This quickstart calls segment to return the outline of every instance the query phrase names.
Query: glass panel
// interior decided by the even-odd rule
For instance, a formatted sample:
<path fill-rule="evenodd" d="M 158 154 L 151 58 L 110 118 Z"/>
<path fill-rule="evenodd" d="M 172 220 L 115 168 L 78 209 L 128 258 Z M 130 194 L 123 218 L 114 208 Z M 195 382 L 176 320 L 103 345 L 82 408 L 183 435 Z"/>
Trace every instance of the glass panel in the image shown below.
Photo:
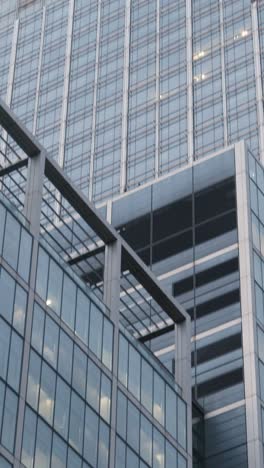
<path fill-rule="evenodd" d="M 152 414 L 153 394 L 153 370 L 151 366 L 143 359 L 142 360 L 142 370 L 141 391 L 141 402 L 144 407 Z"/>
<path fill-rule="evenodd" d="M 50 261 L 49 276 L 48 287 L 47 300 L 46 302 L 48 306 L 52 308 L 52 309 L 56 314 L 60 315 L 61 300 L 62 288 L 62 279 L 63 277 L 61 268 L 51 259 Z"/>
<path fill-rule="evenodd" d="M 35 441 L 36 427 L 37 418 L 35 414 L 27 407 L 26 407 L 24 427 L 23 438 L 23 443 L 21 460 L 24 465 L 28 468 L 33 468 L 34 458 Z"/>
<path fill-rule="evenodd" d="M 0 256 L 2 256 L 3 239 L 5 226 L 6 211 L 3 205 L 1 203 L 0 206 L 0 217 L 1 221 L 0 226 Z"/>
<path fill-rule="evenodd" d="M 153 415 L 160 423 L 160 424 L 164 425 L 164 418 L 165 396 L 165 386 L 164 382 L 156 372 L 154 372 L 154 400 L 153 411 Z"/>
<path fill-rule="evenodd" d="M 39 248 L 38 261 L 37 275 L 36 284 L 36 291 L 43 300 L 46 301 L 47 289 L 48 274 L 49 262 L 49 258 L 45 251 L 41 248 Z"/>
<path fill-rule="evenodd" d="M 102 337 L 103 317 L 101 311 L 92 303 L 91 304 L 90 315 L 90 319 L 89 342 L 89 347 L 95 354 L 100 360 L 101 358 L 102 346 Z"/>
<path fill-rule="evenodd" d="M 10 351 L 9 359 L 8 372 L 8 380 L 7 378 L 8 383 L 14 390 L 18 392 L 20 383 L 20 379 L 21 365 L 22 358 L 23 342 L 21 338 L 14 332 L 12 332 Z"/>
<path fill-rule="evenodd" d="M 52 451 L 52 455 L 51 468 L 65 468 L 67 465 L 67 446 L 60 437 L 58 437 L 54 432 L 53 438 Z"/>
<path fill-rule="evenodd" d="M 82 451 L 83 438 L 84 422 L 84 402 L 78 396 L 75 392 L 72 392 L 71 402 L 70 421 L 69 440 L 73 447 L 81 453 Z"/>
<path fill-rule="evenodd" d="M 166 468 L 177 468 L 177 452 L 175 448 L 167 441 L 166 442 Z"/>
<path fill-rule="evenodd" d="M 88 344 L 88 337 L 89 321 L 89 317 L 90 301 L 80 289 L 78 289 L 77 296 L 76 322 L 75 331 L 76 329 L 76 334 L 82 339 L 85 344 Z"/>
<path fill-rule="evenodd" d="M 123 394 L 122 392 L 118 391 L 117 410 L 117 432 L 126 440 L 127 419 L 127 399 Z"/>
<path fill-rule="evenodd" d="M 139 460 L 136 454 L 128 447 L 127 448 L 127 459 L 126 468 L 138 468 L 139 462 Z"/>
<path fill-rule="evenodd" d="M 45 332 L 43 352 L 43 356 L 56 370 L 57 364 L 58 344 L 59 332 L 59 328 L 53 320 L 47 315 L 46 314 Z"/>
<path fill-rule="evenodd" d="M 19 333 L 24 334 L 25 319 L 27 303 L 27 294 L 17 283 L 16 287 L 15 302 L 14 306 L 13 325 Z"/>
<path fill-rule="evenodd" d="M 16 270 L 17 269 L 18 257 L 19 248 L 20 232 L 21 228 L 20 225 L 13 216 L 7 213 L 5 230 L 5 234 L 3 250 L 3 256 L 12 268 Z"/>
<path fill-rule="evenodd" d="M 36 444 L 35 461 L 35 467 L 48 468 L 50 467 L 51 447 L 51 438 L 52 436 L 51 431 L 45 423 L 40 419 L 38 419 L 37 438 Z"/>
<path fill-rule="evenodd" d="M 96 466 L 97 458 L 98 433 L 99 418 L 86 404 L 85 426 L 84 441 L 84 456 L 89 462 L 92 466 Z"/>
<path fill-rule="evenodd" d="M 73 342 L 61 329 L 60 334 L 59 356 L 58 363 L 58 370 L 61 375 L 70 383 L 71 383 L 72 368 L 73 352 Z"/>
<path fill-rule="evenodd" d="M 9 349 L 10 337 L 10 328 L 1 318 L 0 320 L 0 375 L 5 381 L 6 379 L 7 372 L 8 358 Z"/>
<path fill-rule="evenodd" d="M 30 355 L 29 372 L 28 376 L 27 397 L 27 401 L 36 411 L 38 407 L 38 402 L 40 382 L 41 362 L 41 360 L 37 354 L 32 351 L 31 351 Z"/>
<path fill-rule="evenodd" d="M 177 437 L 177 399 L 176 395 L 171 388 L 167 385 L 166 386 L 166 428 L 171 435 L 176 439 Z"/>
<path fill-rule="evenodd" d="M 68 456 L 68 464 L 66 464 L 72 468 L 81 468 L 81 464 L 82 464 L 80 457 L 70 448 L 69 447 Z"/>
<path fill-rule="evenodd" d="M 109 369 L 112 370 L 112 358 L 113 338 L 113 326 L 105 317 L 104 319 L 103 340 L 103 348 L 102 361 L 105 366 Z"/>
<path fill-rule="evenodd" d="M 99 406 L 100 384 L 100 377 L 101 373 L 98 367 L 90 360 L 88 360 L 88 366 L 87 387 L 86 398 L 88 403 L 98 412 L 99 412 Z"/>
<path fill-rule="evenodd" d="M 20 244 L 19 260 L 18 265 L 18 272 L 27 283 L 29 279 L 30 266 L 31 258 L 32 238 L 31 237 L 26 230 L 22 228 Z"/>
<path fill-rule="evenodd" d="M 17 409 L 18 399 L 16 395 L 12 391 L 7 388 L 6 391 L 5 403 L 3 419 L 2 436 L 2 444 L 13 454 L 14 447 L 15 435 L 17 415 Z"/>
<path fill-rule="evenodd" d="M 119 337 L 119 345 L 118 366 L 118 377 L 121 383 L 126 387 L 127 387 L 128 379 L 128 343 L 126 339 L 120 334 Z"/>
<path fill-rule="evenodd" d="M 153 468 L 164 468 L 164 438 L 154 427 L 153 432 Z"/>
<path fill-rule="evenodd" d="M 124 468 L 126 465 L 126 446 L 117 436 L 116 441 L 116 459 L 115 468 Z"/>
<path fill-rule="evenodd" d="M 100 413 L 101 417 L 107 421 L 109 424 L 110 422 L 111 401 L 111 381 L 103 374 L 102 373 L 101 384 L 101 390 L 100 409 Z"/>
<path fill-rule="evenodd" d="M 75 318 L 76 296 L 76 290 L 77 290 L 76 286 L 72 280 L 66 275 L 64 275 L 63 287 L 62 308 L 62 318 L 72 330 L 74 330 Z"/>
<path fill-rule="evenodd" d="M 129 369 L 128 384 L 128 388 L 131 393 L 139 400 L 140 396 L 140 356 L 138 352 L 130 345 L 129 346 Z"/>
<path fill-rule="evenodd" d="M 151 467 L 152 463 L 152 426 L 150 422 L 142 415 L 141 416 L 140 438 L 140 455 Z"/>
<path fill-rule="evenodd" d="M 42 354 L 43 343 L 44 329 L 44 324 L 45 316 L 43 311 L 36 302 L 34 305 L 33 325 L 32 326 L 32 335 L 31 342 L 33 347 L 41 354 Z"/>
<path fill-rule="evenodd" d="M 108 467 L 109 447 L 109 430 L 106 424 L 101 421 L 100 422 L 99 436 L 98 453 L 98 467 L 102 468 L 106 468 Z"/>
<path fill-rule="evenodd" d="M 186 406 L 184 402 L 179 398 L 178 399 L 178 441 L 185 449 L 186 447 Z"/>
<path fill-rule="evenodd" d="M 11 276 L 2 268 L 1 270 L 0 283 L 0 295 L 1 299 L 0 310 L 0 315 L 1 315 L 10 323 L 12 323 L 13 310 L 15 291 L 15 282 Z"/>
<path fill-rule="evenodd" d="M 127 441 L 130 446 L 137 452 L 139 451 L 139 424 L 140 414 L 136 407 L 128 400 L 128 404 L 127 423 Z"/>
<path fill-rule="evenodd" d="M 87 358 L 86 356 L 77 345 L 74 345 L 74 356 L 73 371 L 72 384 L 75 389 L 81 394 L 81 396 L 85 397 L 86 383 L 87 362 Z"/>
<path fill-rule="evenodd" d="M 56 376 L 54 371 L 44 362 L 42 363 L 41 384 L 40 391 L 39 408 L 39 412 L 41 416 L 45 419 L 52 425 L 53 419 L 54 404 L 55 392 Z"/>
<path fill-rule="evenodd" d="M 56 394 L 55 409 L 54 426 L 57 431 L 66 439 L 68 434 L 69 414 L 70 404 L 70 389 L 66 383 L 58 377 L 57 380 Z"/>

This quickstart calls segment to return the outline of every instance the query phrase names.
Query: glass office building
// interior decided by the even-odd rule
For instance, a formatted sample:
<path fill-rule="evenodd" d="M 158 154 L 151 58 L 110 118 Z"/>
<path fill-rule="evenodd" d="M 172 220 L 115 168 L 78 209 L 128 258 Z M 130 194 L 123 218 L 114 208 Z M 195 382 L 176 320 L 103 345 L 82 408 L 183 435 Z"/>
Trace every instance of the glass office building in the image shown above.
<path fill-rule="evenodd" d="M 97 203 L 101 213 L 120 233 L 159 279 L 163 287 L 181 303 L 192 319 L 192 352 L 193 432 L 194 466 L 210 468 L 263 467 L 262 441 L 263 437 L 261 380 L 264 368 L 262 322 L 263 305 L 262 288 L 262 173 L 258 161 L 264 162 L 264 123 L 262 70 L 264 66 L 264 0 L 2 0 L 0 15 L 0 95 L 87 197 Z M 164 320 L 160 331 L 155 328 L 150 317 L 145 336 L 139 337 L 172 373 L 176 375 L 174 323 Z M 45 214 L 55 218 L 64 212 L 56 199 Z M 83 269 L 83 257 L 70 259 L 75 272 Z M 94 286 L 101 271 L 98 267 L 95 274 L 90 272 L 86 277 Z M 134 305 L 141 316 L 141 298 L 133 296 Z M 71 230 L 71 241 L 79 247 L 79 242 Z M 138 331 L 133 319 L 130 331 L 135 335 Z M 46 195 L 52 199 L 56 193 L 47 188 Z M 245 140 L 248 149 L 236 142 Z M 131 289 L 126 283 L 124 294 Z M 0 147 L 6 149 L 6 141 Z"/>
<path fill-rule="evenodd" d="M 261 74 L 264 63 L 264 2 L 260 0 L 139 0 L 1 0 L 0 26 L 1 44 L 0 94 L 27 126 L 35 134 L 79 187 L 95 201 L 103 200 L 165 174 L 176 168 L 241 139 L 246 140 L 256 157 L 264 158 L 263 124 L 264 118 L 262 101 L 263 87 Z"/>
<path fill-rule="evenodd" d="M 186 468 L 191 466 L 191 394 L 187 381 L 191 378 L 189 325 L 190 321 L 183 308 L 166 293 L 133 251 L 85 198 L 76 191 L 37 143 L 32 140 L 11 117 L 9 123 L 17 144 L 24 150 L 24 158 L 10 144 L 11 135 L 4 140 L 10 146 L 5 167 L 1 166 L 0 227 L 0 467 L 51 468 L 125 467 Z M 175 366 L 182 378 L 173 377 L 147 347 L 136 338 L 146 335 L 150 323 L 154 330 L 173 320 L 178 328 L 177 335 L 178 350 L 175 354 Z M 53 180 L 65 207 L 67 201 L 72 209 L 64 225 L 65 214 L 53 224 L 42 221 L 47 211 L 47 198 L 44 191 Z M 133 273 L 148 294 L 148 299 L 142 295 L 139 315 L 132 301 L 135 294 L 129 296 L 121 287 L 121 278 L 128 280 Z M 90 276 L 97 274 L 93 244 L 100 242 L 101 252 L 105 258 L 102 282 L 92 280 Z M 19 199 L 12 188 L 19 177 L 27 179 L 25 192 L 21 183 Z M 70 264 L 68 257 L 76 259 L 77 253 L 82 256 L 82 271 Z M 65 235 L 65 226 L 70 226 L 76 237 L 69 240 Z M 6 131 L 3 115 L 4 108 L 0 104 L 1 123 Z M 77 249 L 77 235 L 82 248 Z M 83 257 L 85 252 L 87 256 L 87 263 Z M 181 359 L 184 367 L 181 371 Z"/>

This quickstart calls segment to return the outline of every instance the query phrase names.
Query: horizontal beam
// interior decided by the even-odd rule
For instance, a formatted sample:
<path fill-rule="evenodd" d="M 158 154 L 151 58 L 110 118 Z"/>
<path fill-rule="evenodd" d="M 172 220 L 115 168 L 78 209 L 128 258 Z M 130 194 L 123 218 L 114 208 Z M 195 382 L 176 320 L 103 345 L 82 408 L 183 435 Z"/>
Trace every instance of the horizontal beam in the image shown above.
<path fill-rule="evenodd" d="M 171 296 L 167 294 L 151 271 L 126 242 L 122 239 L 123 256 L 126 264 L 131 272 L 139 282 L 146 290 L 150 295 L 159 305 L 175 323 L 180 323 L 186 320 L 190 320 L 188 315 L 180 304 Z"/>
<path fill-rule="evenodd" d="M 83 254 L 77 256 L 67 261 L 68 264 L 70 265 L 74 265 L 80 263 L 80 262 L 95 256 L 104 252 L 105 247 L 104 245 L 99 247 L 98 247 L 88 251 Z"/>
<path fill-rule="evenodd" d="M 28 159 L 26 158 L 19 160 L 19 161 L 4 168 L 0 169 L 0 177 L 6 176 L 7 175 L 28 165 Z"/>
<path fill-rule="evenodd" d="M 0 124 L 25 153 L 29 157 L 34 157 L 38 155 L 43 149 L 41 145 L 33 135 L 28 131 L 24 125 L 10 109 L 4 102 L 1 98 L 0 100 Z"/>
<path fill-rule="evenodd" d="M 164 335 L 165 334 L 174 330 L 175 326 L 174 324 L 173 324 L 157 330 L 153 332 L 143 336 L 139 337 L 138 340 L 139 341 L 143 343 L 147 342 L 154 339 Z"/>

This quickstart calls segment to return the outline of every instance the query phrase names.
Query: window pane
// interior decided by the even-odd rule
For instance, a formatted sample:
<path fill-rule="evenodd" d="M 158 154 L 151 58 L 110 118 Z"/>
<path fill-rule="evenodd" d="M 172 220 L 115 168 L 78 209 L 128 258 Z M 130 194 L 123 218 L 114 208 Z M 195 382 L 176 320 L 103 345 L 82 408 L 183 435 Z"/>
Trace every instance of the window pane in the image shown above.
<path fill-rule="evenodd" d="M 32 351 L 31 350 L 30 356 L 29 371 L 28 376 L 27 397 L 27 401 L 36 411 L 38 407 L 38 402 L 40 382 L 41 362 L 41 360 L 37 354 Z"/>
<path fill-rule="evenodd" d="M 131 393 L 139 400 L 140 396 L 140 356 L 138 352 L 130 345 L 129 346 L 129 369 L 128 384 L 128 388 Z"/>
<path fill-rule="evenodd" d="M 75 449 L 81 453 L 82 451 L 83 436 L 84 422 L 84 402 L 78 396 L 75 392 L 72 392 L 71 404 L 70 421 L 69 441 Z"/>
<path fill-rule="evenodd" d="M 152 426 L 150 422 L 142 415 L 141 414 L 141 418 L 140 439 L 140 454 L 143 459 L 150 465 L 152 464 Z"/>
<path fill-rule="evenodd" d="M 20 232 L 21 228 L 20 225 L 13 216 L 7 213 L 5 231 L 5 235 L 3 251 L 3 256 L 12 268 L 16 270 L 17 269 L 18 257 L 19 248 Z"/>
<path fill-rule="evenodd" d="M 184 402 L 179 398 L 178 399 L 178 441 L 185 449 L 186 447 L 186 406 Z"/>
<path fill-rule="evenodd" d="M 127 417 L 127 399 L 123 394 L 122 392 L 118 391 L 117 412 L 117 430 L 120 435 L 126 440 Z"/>
<path fill-rule="evenodd" d="M 7 387 L 6 392 L 5 403 L 3 419 L 2 436 L 2 443 L 9 451 L 13 453 L 14 448 L 15 432 L 16 428 L 17 412 L 18 397 L 11 391 Z"/>
<path fill-rule="evenodd" d="M 164 425 L 164 418 L 165 396 L 165 386 L 164 382 L 156 372 L 154 372 L 154 400 L 153 411 L 153 415 L 160 423 L 160 424 Z"/>
<path fill-rule="evenodd" d="M 164 468 L 164 438 L 154 427 L 153 432 L 153 468 Z"/>
<path fill-rule="evenodd" d="M 143 359 L 142 360 L 142 373 L 141 394 L 141 401 L 142 405 L 146 407 L 151 414 L 152 414 L 153 395 L 153 370 L 151 366 Z"/>
<path fill-rule="evenodd" d="M 56 378 L 55 373 L 45 362 L 42 363 L 41 384 L 40 393 L 39 408 L 39 412 L 41 416 L 45 419 L 52 425 L 53 417 L 54 403 Z"/>
<path fill-rule="evenodd" d="M 166 442 L 166 468 L 177 468 L 177 452 L 175 448 L 167 441 Z"/>
<path fill-rule="evenodd" d="M 70 405 L 70 387 L 62 380 L 58 376 L 57 381 L 56 395 L 55 408 L 54 428 L 66 439 L 68 434 L 69 415 Z"/>
<path fill-rule="evenodd" d="M 88 335 L 89 321 L 89 317 L 90 301 L 83 292 L 79 289 L 78 288 L 77 297 L 76 322 L 76 334 L 82 339 L 85 344 L 88 344 Z"/>
<path fill-rule="evenodd" d="M 101 391 L 100 410 L 100 414 L 103 419 L 105 419 L 109 424 L 110 422 L 111 400 L 111 381 L 103 374 L 102 373 L 101 384 Z"/>
<path fill-rule="evenodd" d="M 46 301 L 47 289 L 48 272 L 49 264 L 49 258 L 45 251 L 43 249 L 39 248 L 38 261 L 37 275 L 36 284 L 36 291 L 43 300 Z"/>
<path fill-rule="evenodd" d="M 90 325 L 89 342 L 89 346 L 90 348 L 100 360 L 101 357 L 102 347 L 102 333 L 103 317 L 101 311 L 92 303 L 91 302 L 90 319 Z"/>
<path fill-rule="evenodd" d="M 33 324 L 32 327 L 32 335 L 31 342 L 33 347 L 41 354 L 42 354 L 43 342 L 44 328 L 44 324 L 45 316 L 43 310 L 39 307 L 37 303 L 35 303 L 34 306 Z"/>
<path fill-rule="evenodd" d="M 115 468 L 124 468 L 126 464 L 126 446 L 117 436 L 116 443 L 116 461 Z"/>
<path fill-rule="evenodd" d="M 25 319 L 27 303 L 27 294 L 17 283 L 16 287 L 15 302 L 14 306 L 13 325 L 19 333 L 23 335 L 24 333 Z"/>
<path fill-rule="evenodd" d="M 84 444 L 84 456 L 87 460 L 92 466 L 96 466 L 97 460 L 97 456 L 98 434 L 98 429 L 99 419 L 97 415 L 86 405 L 85 425 Z"/>
<path fill-rule="evenodd" d="M 139 420 L 140 416 L 139 412 L 135 406 L 128 400 L 128 404 L 127 423 L 127 441 L 130 446 L 137 452 L 139 451 Z"/>
<path fill-rule="evenodd" d="M 128 373 L 128 343 L 126 339 L 120 334 L 119 337 L 119 350 L 118 363 L 119 361 L 118 368 L 118 377 L 121 383 L 126 387 L 127 387 Z"/>
<path fill-rule="evenodd" d="M 5 381 L 6 379 L 7 373 L 8 355 L 9 351 L 10 335 L 10 328 L 1 318 L 0 320 L 0 375 Z"/>
<path fill-rule="evenodd" d="M 62 310 L 62 318 L 69 327 L 73 330 L 74 330 L 75 318 L 76 296 L 76 286 L 72 280 L 66 275 L 64 275 L 63 287 Z"/>
<path fill-rule="evenodd" d="M 0 217 L 1 221 L 0 226 L 0 256 L 2 256 L 3 239 L 5 226 L 6 210 L 2 204 L 0 204 Z"/>
<path fill-rule="evenodd" d="M 69 447 L 68 456 L 68 463 L 67 465 L 72 468 L 81 468 L 81 460 L 79 456 L 70 448 Z"/>
<path fill-rule="evenodd" d="M 21 459 L 22 463 L 28 468 L 33 468 L 34 456 L 35 442 L 36 426 L 37 418 L 35 414 L 27 407 L 26 407 L 24 427 L 23 438 L 22 454 Z"/>
<path fill-rule="evenodd" d="M 100 422 L 99 436 L 98 455 L 98 467 L 102 468 L 106 468 L 108 467 L 109 447 L 109 430 L 106 424 L 101 421 Z"/>
<path fill-rule="evenodd" d="M 87 358 L 83 351 L 76 345 L 74 345 L 74 353 L 73 374 L 72 385 L 81 395 L 81 396 L 85 397 L 86 383 Z"/>
<path fill-rule="evenodd" d="M 53 438 L 52 451 L 52 455 L 51 468 L 65 468 L 67 465 L 67 446 L 60 437 L 58 437 L 54 432 Z"/>
<path fill-rule="evenodd" d="M 177 437 L 177 397 L 175 393 L 173 391 L 167 384 L 166 387 L 166 428 L 171 435 L 176 439 Z"/>
<path fill-rule="evenodd" d="M 112 368 L 112 357 L 113 337 L 113 327 L 111 323 L 106 319 L 104 319 L 103 341 L 103 348 L 102 361 L 105 366 L 109 369 L 111 370 Z"/>
<path fill-rule="evenodd" d="M 87 391 L 86 397 L 87 401 L 95 410 L 99 412 L 99 406 L 100 384 L 100 375 L 101 373 L 98 367 L 90 360 L 88 362 Z"/>
<path fill-rule="evenodd" d="M 62 271 L 60 267 L 51 258 L 50 262 L 49 275 L 48 287 L 47 300 L 46 302 L 49 307 L 51 307 L 54 312 L 58 315 L 60 315 L 61 298 L 62 292 Z"/>
<path fill-rule="evenodd" d="M 18 268 L 18 272 L 26 282 L 28 282 L 30 269 L 31 255 L 32 239 L 31 237 L 26 230 L 22 228 L 21 235 L 20 246 L 19 257 Z"/>
<path fill-rule="evenodd" d="M 71 383 L 72 368 L 73 350 L 73 342 L 61 329 L 60 334 L 59 356 L 58 365 L 58 370 L 61 375 L 70 383 Z"/>
<path fill-rule="evenodd" d="M 51 450 L 51 435 L 52 437 L 51 431 L 45 423 L 40 419 L 38 419 L 37 438 L 36 444 L 35 463 L 35 467 L 49 468 L 50 464 Z"/>
<path fill-rule="evenodd" d="M 127 461 L 126 468 L 138 468 L 139 462 L 139 460 L 136 454 L 131 450 L 127 446 Z"/>
<path fill-rule="evenodd" d="M 11 276 L 2 268 L 1 270 L 0 283 L 0 295 L 1 299 L 0 310 L 0 315 L 2 315 L 8 322 L 12 323 L 13 311 L 14 300 L 15 292 L 15 282 Z"/>
<path fill-rule="evenodd" d="M 57 366 L 57 359 L 58 347 L 59 329 L 56 323 L 47 315 L 46 316 L 45 330 L 44 345 L 43 352 L 43 356 L 55 369 Z"/>
<path fill-rule="evenodd" d="M 11 341 L 9 360 L 8 371 L 8 383 L 14 390 L 18 392 L 19 388 L 20 381 L 21 365 L 22 357 L 23 343 L 21 338 L 14 332 L 12 332 Z"/>

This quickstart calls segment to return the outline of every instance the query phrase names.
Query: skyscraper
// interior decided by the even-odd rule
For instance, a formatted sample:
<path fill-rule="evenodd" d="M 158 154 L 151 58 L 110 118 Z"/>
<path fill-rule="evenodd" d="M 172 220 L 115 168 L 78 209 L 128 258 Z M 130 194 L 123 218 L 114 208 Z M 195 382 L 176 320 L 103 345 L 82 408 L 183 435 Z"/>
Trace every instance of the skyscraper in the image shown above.
<path fill-rule="evenodd" d="M 243 139 L 256 159 L 264 161 L 263 125 L 264 121 L 262 68 L 264 63 L 263 22 L 264 2 L 245 0 L 137 0 L 47 0 L 21 1 L 2 1 L 0 55 L 3 59 L 0 74 L 1 96 L 43 144 L 49 153 L 88 197 L 99 205 L 102 211 L 158 277 L 169 293 L 173 293 L 190 313 L 193 325 L 192 335 L 193 396 L 200 406 L 195 409 L 204 421 L 205 441 L 204 454 L 197 453 L 197 466 L 211 467 L 262 466 L 259 372 L 256 364 L 246 343 L 250 341 L 257 356 L 257 347 L 257 321 L 261 330 L 261 314 L 256 318 L 254 301 L 255 289 L 248 289 L 252 323 L 246 325 L 242 278 L 253 275 L 248 263 L 244 270 L 241 238 L 245 233 L 240 206 L 241 191 L 239 157 L 243 160 L 244 178 L 249 179 L 248 158 L 254 167 L 251 171 L 251 183 L 255 254 L 258 307 L 262 300 L 260 275 L 262 191 L 260 166 L 249 157 L 245 148 L 234 144 Z M 174 371 L 174 333 L 169 323 L 166 333 L 149 333 L 147 344 L 170 370 Z M 245 210 L 250 210 L 248 182 L 242 186 L 246 193 Z M 248 213 L 248 230 L 252 218 Z M 247 371 L 256 368 L 250 377 Z"/>

